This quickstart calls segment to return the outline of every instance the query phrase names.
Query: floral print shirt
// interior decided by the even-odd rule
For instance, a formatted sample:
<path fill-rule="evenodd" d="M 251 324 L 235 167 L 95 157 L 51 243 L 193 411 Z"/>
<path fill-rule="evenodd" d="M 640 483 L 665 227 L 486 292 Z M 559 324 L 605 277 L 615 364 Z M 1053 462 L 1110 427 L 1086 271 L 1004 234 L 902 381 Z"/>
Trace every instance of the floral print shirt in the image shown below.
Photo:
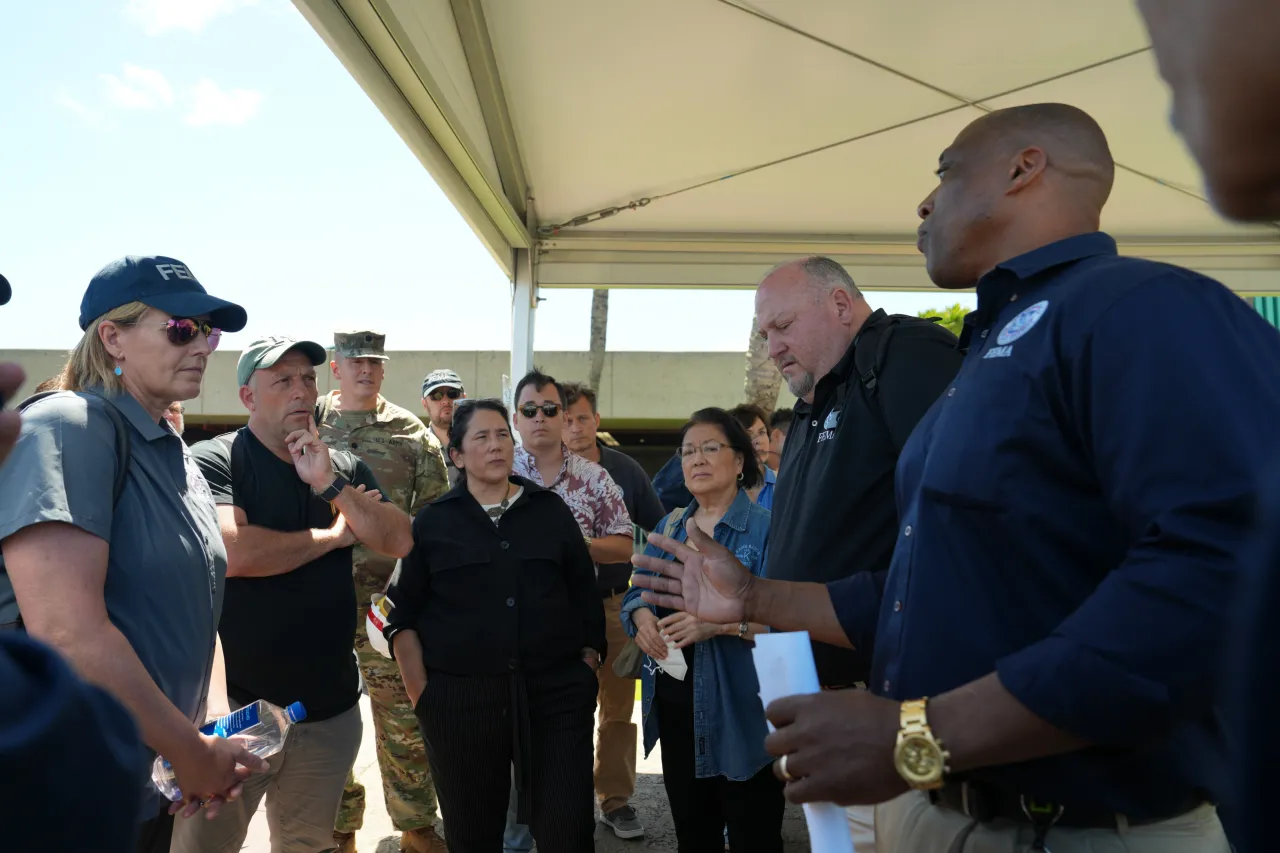
<path fill-rule="evenodd" d="M 532 454 L 522 446 L 515 448 L 514 473 L 557 493 L 570 508 L 585 537 L 595 539 L 616 534 L 632 536 L 632 523 L 625 505 L 621 489 L 603 467 L 571 452 L 562 445 L 563 463 L 555 482 L 549 484 L 544 482 Z"/>

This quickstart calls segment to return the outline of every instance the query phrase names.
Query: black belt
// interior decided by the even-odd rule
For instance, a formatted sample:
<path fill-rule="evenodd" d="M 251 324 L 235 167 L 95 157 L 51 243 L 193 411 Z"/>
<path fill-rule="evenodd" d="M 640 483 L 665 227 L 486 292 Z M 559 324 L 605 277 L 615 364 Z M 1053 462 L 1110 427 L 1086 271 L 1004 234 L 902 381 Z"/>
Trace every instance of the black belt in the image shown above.
<path fill-rule="evenodd" d="M 630 587 L 629 582 L 620 584 L 608 589 L 601 589 L 600 591 L 602 599 L 607 599 L 616 595 L 625 594 Z"/>
<path fill-rule="evenodd" d="M 932 803 L 961 813 L 983 824 L 1001 820 L 1031 825 L 1043 820 L 1047 824 L 1083 829 L 1106 829 L 1117 830 L 1127 826 L 1139 826 L 1169 819 L 1196 808 L 1201 802 L 1188 802 L 1186 806 L 1165 816 L 1138 820 L 1111 811 L 1094 808 L 1082 808 L 1049 803 L 1039 803 L 1032 798 L 999 790 L 981 781 L 947 782 L 942 788 L 929 792 Z"/>

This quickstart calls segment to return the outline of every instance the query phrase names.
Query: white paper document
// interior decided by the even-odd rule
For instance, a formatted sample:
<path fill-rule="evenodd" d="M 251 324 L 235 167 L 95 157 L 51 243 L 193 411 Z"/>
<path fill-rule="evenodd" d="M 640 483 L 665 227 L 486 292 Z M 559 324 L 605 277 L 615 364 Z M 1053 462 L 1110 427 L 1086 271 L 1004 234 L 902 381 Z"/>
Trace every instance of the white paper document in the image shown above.
<path fill-rule="evenodd" d="M 673 641 L 667 641 L 667 659 L 655 661 L 667 675 L 677 680 L 683 681 L 687 675 L 688 665 L 682 649 L 678 649 Z"/>
<path fill-rule="evenodd" d="M 773 700 L 792 695 L 818 693 L 820 688 L 808 632 L 787 633 L 764 633 L 756 635 L 753 658 L 759 682 L 761 702 L 766 708 Z M 853 853 L 852 837 L 844 808 L 832 803 L 808 803 L 803 806 L 810 837 L 811 853 Z"/>

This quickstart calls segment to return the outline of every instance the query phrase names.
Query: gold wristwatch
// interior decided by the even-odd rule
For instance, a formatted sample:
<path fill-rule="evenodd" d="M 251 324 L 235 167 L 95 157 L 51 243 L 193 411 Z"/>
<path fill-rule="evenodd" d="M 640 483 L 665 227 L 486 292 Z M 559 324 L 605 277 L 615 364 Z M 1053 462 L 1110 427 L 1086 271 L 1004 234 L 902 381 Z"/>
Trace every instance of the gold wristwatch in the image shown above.
<path fill-rule="evenodd" d="M 942 787 L 945 775 L 949 772 L 948 761 L 950 757 L 940 740 L 935 737 L 927 721 L 926 708 L 928 698 L 904 701 L 900 710 L 900 727 L 894 752 L 895 769 L 913 790 L 930 790 Z"/>

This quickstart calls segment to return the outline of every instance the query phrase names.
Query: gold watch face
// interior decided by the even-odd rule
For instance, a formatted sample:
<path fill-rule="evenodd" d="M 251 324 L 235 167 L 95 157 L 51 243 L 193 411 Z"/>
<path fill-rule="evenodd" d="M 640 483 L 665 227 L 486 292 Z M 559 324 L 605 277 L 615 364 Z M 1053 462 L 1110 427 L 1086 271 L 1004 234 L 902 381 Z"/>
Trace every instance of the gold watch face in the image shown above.
<path fill-rule="evenodd" d="M 938 745 L 929 737 L 922 735 L 905 735 L 895 747 L 895 763 L 898 771 L 910 785 L 924 785 L 939 782 L 944 774 L 944 758 Z"/>

